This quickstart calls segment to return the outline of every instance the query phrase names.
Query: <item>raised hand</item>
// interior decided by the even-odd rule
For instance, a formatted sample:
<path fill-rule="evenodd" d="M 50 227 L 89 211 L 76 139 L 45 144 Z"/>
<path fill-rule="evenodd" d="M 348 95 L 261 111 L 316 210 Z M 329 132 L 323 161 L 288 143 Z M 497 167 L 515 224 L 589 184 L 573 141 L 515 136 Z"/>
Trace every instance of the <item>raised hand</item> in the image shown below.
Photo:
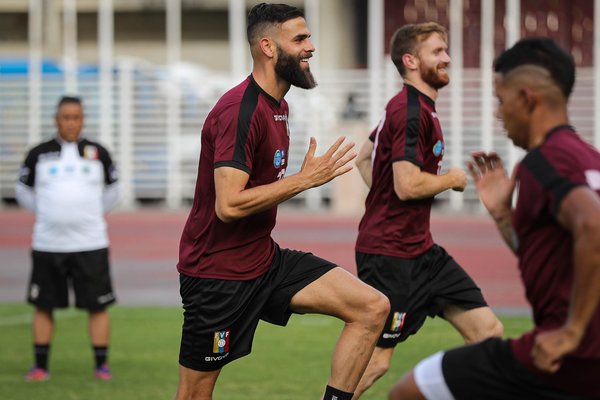
<path fill-rule="evenodd" d="M 473 179 L 481 200 L 491 215 L 495 217 L 504 213 L 512 209 L 512 195 L 515 185 L 515 174 L 509 179 L 500 157 L 495 153 L 475 152 L 471 154 L 473 160 L 468 162 L 468 167 Z"/>
<path fill-rule="evenodd" d="M 356 157 L 356 153 L 349 151 L 354 147 L 354 143 L 347 143 L 340 149 L 345 139 L 343 136 L 338 138 L 330 148 L 321 156 L 315 156 L 317 145 L 315 137 L 311 137 L 309 147 L 304 159 L 299 175 L 308 180 L 310 188 L 322 185 L 330 181 L 338 176 L 346 173 L 352 169 L 352 165 L 347 164 Z"/>

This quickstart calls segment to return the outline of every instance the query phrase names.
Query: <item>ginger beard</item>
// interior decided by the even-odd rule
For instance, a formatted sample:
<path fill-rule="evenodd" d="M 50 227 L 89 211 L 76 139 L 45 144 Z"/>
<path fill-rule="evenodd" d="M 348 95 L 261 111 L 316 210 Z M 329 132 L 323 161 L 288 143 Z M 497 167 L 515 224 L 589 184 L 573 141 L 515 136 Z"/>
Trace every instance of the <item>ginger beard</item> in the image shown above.
<path fill-rule="evenodd" d="M 301 65 L 304 59 L 309 59 L 312 55 L 309 54 L 307 57 L 297 58 L 286 52 L 277 45 L 277 61 L 275 65 L 275 71 L 279 77 L 290 83 L 291 85 L 305 89 L 313 89 L 317 84 L 307 64 L 307 69 L 304 71 Z"/>
<path fill-rule="evenodd" d="M 445 86 L 449 83 L 449 76 L 446 70 L 449 64 L 447 63 L 441 63 L 434 66 L 430 66 L 426 64 L 421 59 L 423 68 L 421 71 L 421 79 L 430 86 L 436 90 L 441 88 Z"/>

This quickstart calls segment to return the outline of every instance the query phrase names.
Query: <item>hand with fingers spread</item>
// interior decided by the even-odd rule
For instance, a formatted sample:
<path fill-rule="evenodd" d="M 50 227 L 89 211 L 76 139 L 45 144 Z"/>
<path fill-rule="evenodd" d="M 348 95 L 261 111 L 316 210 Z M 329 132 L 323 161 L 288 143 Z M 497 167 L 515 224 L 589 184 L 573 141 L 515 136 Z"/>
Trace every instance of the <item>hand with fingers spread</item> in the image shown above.
<path fill-rule="evenodd" d="M 306 179 L 310 187 L 316 187 L 324 184 L 330 181 L 336 177 L 346 173 L 352 169 L 352 165 L 347 164 L 356 157 L 356 153 L 349 151 L 354 147 L 355 143 L 347 143 L 340 149 L 346 138 L 342 136 L 338 138 L 330 148 L 321 156 L 315 156 L 317 144 L 315 138 L 311 136 L 309 148 L 305 157 L 299 174 Z"/>
<path fill-rule="evenodd" d="M 511 210 L 512 206 L 512 195 L 515 185 L 515 174 L 509 179 L 502 161 L 498 155 L 494 152 L 487 153 L 483 152 L 475 152 L 471 153 L 473 160 L 468 162 L 468 166 L 481 200 L 486 208 L 495 220 Z"/>

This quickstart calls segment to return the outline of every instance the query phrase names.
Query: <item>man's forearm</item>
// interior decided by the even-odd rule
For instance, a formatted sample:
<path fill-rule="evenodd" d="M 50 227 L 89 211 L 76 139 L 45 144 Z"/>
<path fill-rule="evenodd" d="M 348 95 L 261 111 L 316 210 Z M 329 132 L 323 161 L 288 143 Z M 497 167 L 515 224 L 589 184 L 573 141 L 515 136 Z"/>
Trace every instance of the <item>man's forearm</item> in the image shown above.
<path fill-rule="evenodd" d="M 501 235 L 504 241 L 515 254 L 519 246 L 518 239 L 516 233 L 512 224 L 512 210 L 506 210 L 500 213 L 490 213 L 491 216 L 495 223 L 497 228 Z"/>
<path fill-rule="evenodd" d="M 583 335 L 588 324 L 592 316 L 600 303 L 600 229 L 587 221 L 575 232 L 574 263 L 574 277 L 568 321 L 566 325 L 568 329 L 572 329 L 576 334 Z"/>
<path fill-rule="evenodd" d="M 308 184 L 299 174 L 295 174 L 272 183 L 243 190 L 235 197 L 235 201 L 228 204 L 217 204 L 216 212 L 219 218 L 224 222 L 231 222 L 238 219 L 267 210 L 285 201 L 310 188 Z"/>
<path fill-rule="evenodd" d="M 433 197 L 438 194 L 444 191 L 452 188 L 452 183 L 448 174 L 436 175 L 420 171 L 415 176 L 408 178 L 398 174 L 397 183 L 395 180 L 395 191 L 401 200 L 415 200 Z"/>

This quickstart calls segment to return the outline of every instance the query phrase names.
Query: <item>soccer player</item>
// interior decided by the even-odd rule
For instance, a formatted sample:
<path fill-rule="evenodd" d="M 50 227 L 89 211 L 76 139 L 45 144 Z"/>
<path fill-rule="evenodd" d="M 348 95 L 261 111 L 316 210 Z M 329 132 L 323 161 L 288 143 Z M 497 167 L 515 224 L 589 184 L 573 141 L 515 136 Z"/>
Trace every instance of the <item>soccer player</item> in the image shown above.
<path fill-rule="evenodd" d="M 116 205 L 119 195 L 116 169 L 107 150 L 99 144 L 80 137 L 84 121 L 82 101 L 76 97 L 62 97 L 58 104 L 55 120 L 58 130 L 58 136 L 30 150 L 21 168 L 16 190 L 16 196 L 18 203 L 36 214 L 32 243 L 32 259 L 33 265 L 28 291 L 28 301 L 35 306 L 33 321 L 33 335 L 35 363 L 26 376 L 26 380 L 33 381 L 49 379 L 48 359 L 54 327 L 53 309 L 69 307 L 68 293 L 71 285 L 74 290 L 76 307 L 89 311 L 89 332 L 95 357 L 95 377 L 106 381 L 112 378 L 107 362 L 110 328 L 110 319 L 105 307 L 115 302 L 109 270 L 108 238 L 104 213 Z"/>
<path fill-rule="evenodd" d="M 527 154 L 509 178 L 497 153 L 475 152 L 469 166 L 481 199 L 497 226 L 503 238 L 519 258 L 519 266 L 527 297 L 533 309 L 534 328 L 517 339 L 507 340 L 492 338 L 478 344 L 458 348 L 431 356 L 420 363 L 394 387 L 390 399 L 600 399 L 600 173 L 600 152 L 581 139 L 569 122 L 567 104 L 575 79 L 575 66 L 571 56 L 547 38 L 531 38 L 522 40 L 500 55 L 495 62 L 495 84 L 498 107 L 497 113 L 514 144 L 526 150 Z M 516 207 L 511 203 L 516 190 Z"/>
<path fill-rule="evenodd" d="M 339 138 L 323 156 L 315 156 L 316 140 L 312 138 L 300 172 L 285 178 L 289 157 L 288 105 L 284 98 L 291 85 L 307 89 L 314 88 L 316 84 L 308 63 L 315 50 L 302 11 L 288 5 L 262 3 L 252 8 L 248 16 L 247 34 L 254 63 L 251 75 L 221 97 L 206 119 L 201 135 L 201 150 L 194 202 L 182 234 L 178 267 L 184 315 L 179 361 L 180 373 L 177 399 L 210 399 L 222 366 L 250 353 L 254 334 L 259 320 L 285 326 L 292 313 L 322 313 L 340 318 L 346 323 L 333 352 L 331 374 L 324 395 L 325 399 L 349 400 L 367 364 L 389 309 L 387 298 L 343 269 L 310 253 L 279 248 L 270 235 L 276 221 L 277 205 L 303 191 L 323 184 L 352 169 L 347 163 L 353 159 L 352 144 L 343 144 L 344 138 Z M 277 394 L 265 394 L 265 398 L 278 398 Z"/>
<path fill-rule="evenodd" d="M 458 331 L 467 343 L 476 342 L 491 336 L 502 336 L 502 325 L 487 305 L 477 285 L 447 252 L 433 241 L 430 229 L 430 213 L 434 196 L 446 190 L 463 191 L 467 183 L 466 171 L 454 166 L 445 173 L 441 173 L 445 144 L 435 105 L 439 89 L 449 83 L 447 68 L 451 61 L 447 51 L 447 31 L 436 22 L 405 25 L 394 33 L 391 43 L 391 57 L 404 81 L 403 89 L 389 101 L 378 126 L 371 134 L 359 152 L 356 163 L 363 179 L 370 188 L 366 201 L 366 210 L 360 223 L 356 246 L 357 273 L 361 279 L 390 297 L 391 309 L 372 357 L 355 393 L 356 398 L 387 372 L 396 345 L 418 331 L 428 316 L 439 316 L 450 322 Z"/>

